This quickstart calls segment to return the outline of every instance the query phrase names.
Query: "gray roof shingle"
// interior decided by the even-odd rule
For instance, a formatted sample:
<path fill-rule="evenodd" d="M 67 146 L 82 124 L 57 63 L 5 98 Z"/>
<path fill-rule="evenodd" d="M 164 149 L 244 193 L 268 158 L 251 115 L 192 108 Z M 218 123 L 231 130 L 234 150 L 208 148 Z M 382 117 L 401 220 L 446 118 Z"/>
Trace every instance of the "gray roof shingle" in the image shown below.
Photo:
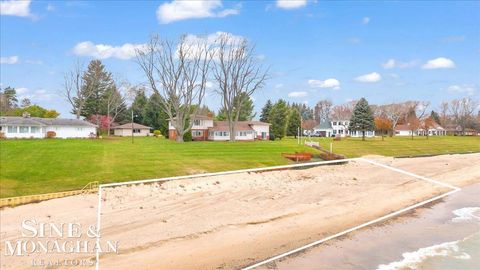
<path fill-rule="evenodd" d="M 96 125 L 86 121 L 78 119 L 51 118 L 28 117 L 10 116 L 2 116 L 0 119 L 0 125 L 22 125 L 45 126 L 85 126 L 96 127 Z"/>

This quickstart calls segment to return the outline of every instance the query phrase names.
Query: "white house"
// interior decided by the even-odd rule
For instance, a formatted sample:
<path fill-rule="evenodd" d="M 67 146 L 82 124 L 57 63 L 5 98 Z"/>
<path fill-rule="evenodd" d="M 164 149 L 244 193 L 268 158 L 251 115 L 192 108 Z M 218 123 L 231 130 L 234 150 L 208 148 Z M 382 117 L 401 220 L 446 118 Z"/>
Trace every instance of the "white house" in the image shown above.
<path fill-rule="evenodd" d="M 214 121 L 211 116 L 198 115 L 194 117 L 192 114 L 191 118 L 194 121 L 191 130 L 193 141 L 202 141 L 206 140 L 215 141 L 226 141 L 230 140 L 230 135 L 228 121 Z M 268 140 L 269 138 L 269 128 L 270 124 L 259 121 L 238 121 L 235 128 L 236 132 L 235 139 L 239 141 Z M 177 135 L 175 129 L 169 120 L 169 139 L 175 140 Z"/>
<path fill-rule="evenodd" d="M 395 136 L 412 136 L 412 132 L 414 137 L 415 136 L 427 136 L 427 132 L 429 137 L 430 136 L 443 136 L 447 135 L 447 131 L 444 128 L 439 125 L 435 123 L 433 126 L 428 129 L 428 132 L 422 128 L 414 129 L 416 130 L 411 130 L 410 126 L 406 124 L 402 124 L 396 125 L 395 130 Z"/>
<path fill-rule="evenodd" d="M 43 118 L 24 116 L 26 117 L 6 116 L 2 116 L 0 119 L 0 132 L 3 133 L 6 138 L 45 138 L 49 131 L 55 132 L 55 138 L 88 138 L 96 135 L 96 125 L 90 123 L 86 121 L 75 119 L 49 118 Z"/>
<path fill-rule="evenodd" d="M 352 131 L 348 129 L 350 121 L 348 120 L 331 120 L 327 119 L 327 121 L 323 121 L 313 129 L 313 136 L 326 137 L 333 137 L 337 136 L 344 137 L 350 136 L 351 137 L 362 137 L 362 131 Z M 365 137 L 375 137 L 375 130 L 370 131 L 365 131 Z"/>
<path fill-rule="evenodd" d="M 149 136 L 151 127 L 146 126 L 136 123 L 128 123 L 126 124 L 120 125 L 113 128 L 115 137 L 116 136 L 132 136 L 132 132 L 133 132 L 133 136 Z"/>

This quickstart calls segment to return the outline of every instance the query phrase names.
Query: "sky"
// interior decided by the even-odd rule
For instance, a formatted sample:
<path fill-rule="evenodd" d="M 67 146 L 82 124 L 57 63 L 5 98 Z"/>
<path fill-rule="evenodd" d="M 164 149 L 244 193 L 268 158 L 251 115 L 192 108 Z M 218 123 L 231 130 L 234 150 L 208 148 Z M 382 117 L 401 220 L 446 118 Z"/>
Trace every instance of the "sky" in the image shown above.
<path fill-rule="evenodd" d="M 467 97 L 480 100 L 480 1 L 454 1 L 432 2 L 394 1 L 390 2 L 360 1 L 222 1 L 218 0 L 202 1 L 22 1 L 2 0 L 0 8 L 0 88 L 15 87 L 20 98 L 29 97 L 33 103 L 61 112 L 61 117 L 72 118 L 69 105 L 62 96 L 64 74 L 73 68 L 77 61 L 86 66 L 91 59 L 101 59 L 117 81 L 127 81 L 133 84 L 147 84 L 146 79 L 135 60 L 135 49 L 146 43 L 151 35 L 157 34 L 164 38 L 174 40 L 183 35 L 194 35 L 200 38 L 213 39 L 222 32 L 245 38 L 254 46 L 260 63 L 269 70 L 269 79 L 264 87 L 253 95 L 256 112 L 260 111 L 267 99 L 275 100 L 282 98 L 290 102 L 305 103 L 312 106 L 320 99 L 330 99 L 335 105 L 364 97 L 372 104 L 379 104 L 413 100 L 431 101 L 431 109 L 437 109 L 441 101 Z M 219 109 L 221 98 L 210 89 L 205 104 L 215 110 Z"/>

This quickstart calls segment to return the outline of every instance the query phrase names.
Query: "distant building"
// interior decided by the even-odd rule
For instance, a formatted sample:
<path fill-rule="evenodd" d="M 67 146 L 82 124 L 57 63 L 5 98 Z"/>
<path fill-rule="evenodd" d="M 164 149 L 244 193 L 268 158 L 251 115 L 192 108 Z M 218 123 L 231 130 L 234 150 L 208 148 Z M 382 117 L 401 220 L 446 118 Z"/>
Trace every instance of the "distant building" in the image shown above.
<path fill-rule="evenodd" d="M 439 136 L 443 136 L 447 135 L 447 130 L 438 124 L 434 122 L 433 126 L 428 129 L 428 131 L 423 129 L 424 128 L 420 128 L 413 130 L 411 130 L 410 126 L 407 124 L 400 124 L 396 125 L 395 130 L 394 128 L 395 134 L 395 136 L 412 136 L 412 132 L 414 137 L 415 136 L 428 136 Z"/>
<path fill-rule="evenodd" d="M 336 137 L 334 136 L 345 137 L 349 136 L 352 137 L 362 137 L 362 131 L 352 131 L 348 129 L 350 121 L 348 120 L 332 120 L 328 119 L 325 121 L 323 121 L 318 125 L 313 128 L 311 135 L 321 137 Z M 370 130 L 365 132 L 365 137 L 375 137 L 375 130 Z"/>
<path fill-rule="evenodd" d="M 212 141 L 226 141 L 230 140 L 229 124 L 228 121 L 214 121 L 212 117 L 201 115 L 193 116 L 192 115 L 193 123 L 191 130 L 192 138 L 195 141 L 203 141 L 207 140 Z M 269 128 L 270 124 L 259 121 L 238 121 L 235 129 L 236 133 L 235 140 L 240 141 L 267 140 L 269 139 Z M 169 139 L 176 140 L 177 135 L 176 130 L 169 120 Z"/>
<path fill-rule="evenodd" d="M 115 137 L 116 136 L 132 136 L 132 132 L 133 132 L 133 136 L 149 136 L 151 128 L 151 127 L 146 126 L 136 123 L 128 123 L 126 124 L 120 125 L 113 128 Z"/>
<path fill-rule="evenodd" d="M 96 135 L 96 125 L 83 120 L 75 119 L 49 118 L 30 117 L 26 115 L 22 117 L 10 116 L 4 116 L 0 117 L 0 132 L 3 133 L 6 138 L 44 138 L 47 136 L 47 132 L 55 132 L 55 138 L 88 138 Z"/>

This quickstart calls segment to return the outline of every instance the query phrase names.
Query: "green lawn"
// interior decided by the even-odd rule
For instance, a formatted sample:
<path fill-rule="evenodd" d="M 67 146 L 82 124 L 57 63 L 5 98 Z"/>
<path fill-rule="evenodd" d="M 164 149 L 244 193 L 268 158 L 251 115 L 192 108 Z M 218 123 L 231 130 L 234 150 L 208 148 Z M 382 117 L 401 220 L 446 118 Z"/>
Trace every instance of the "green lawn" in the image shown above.
<path fill-rule="evenodd" d="M 163 139 L 149 137 L 135 139 L 135 144 L 131 144 L 130 138 L 120 138 L 97 140 L 0 140 L 0 198 L 78 189 L 92 181 L 99 181 L 103 183 L 163 177 L 188 174 L 287 164 L 291 162 L 281 157 L 281 152 L 310 151 L 314 153 L 313 149 L 297 145 L 297 141 L 293 139 L 272 142 L 268 141 L 230 143 L 226 142 L 193 142 L 181 144 Z M 382 142 L 380 138 L 363 140 L 350 138 L 340 141 L 334 141 L 329 138 L 314 138 L 324 147 L 328 149 L 331 141 L 333 143 L 333 151 L 350 157 L 354 157 L 371 154 L 394 156 L 480 151 L 480 137 L 431 137 L 428 141 L 424 137 L 415 139 L 395 137 L 397 138 L 386 138 Z"/>
<path fill-rule="evenodd" d="M 446 136 L 440 136 L 438 137 L 429 137 L 428 140 L 424 137 L 414 137 L 413 141 L 410 137 L 385 137 L 383 142 L 381 137 L 371 138 L 366 138 L 366 141 L 362 141 L 361 138 L 349 138 L 338 141 L 334 141 L 330 138 L 313 138 L 312 141 L 319 141 L 321 146 L 329 151 L 332 142 L 333 152 L 342 154 L 348 157 L 358 157 L 366 155 L 401 156 L 433 155 L 438 154 L 460 153 L 473 152 L 480 152 L 480 136 L 474 137 Z"/>
<path fill-rule="evenodd" d="M 221 171 L 287 164 L 291 162 L 280 156 L 282 152 L 308 151 L 315 152 L 313 149 L 297 145 L 296 140 L 244 142 L 231 143 L 225 142 L 192 142 L 180 144 L 169 140 L 151 137 L 135 138 L 136 143 L 132 144 L 130 138 L 120 138 L 97 140 L 65 140 L 61 139 L 45 140 L 0 140 L 0 197 L 7 197 L 79 189 L 91 181 L 99 181 L 103 183 L 145 179 L 207 172 Z"/>

